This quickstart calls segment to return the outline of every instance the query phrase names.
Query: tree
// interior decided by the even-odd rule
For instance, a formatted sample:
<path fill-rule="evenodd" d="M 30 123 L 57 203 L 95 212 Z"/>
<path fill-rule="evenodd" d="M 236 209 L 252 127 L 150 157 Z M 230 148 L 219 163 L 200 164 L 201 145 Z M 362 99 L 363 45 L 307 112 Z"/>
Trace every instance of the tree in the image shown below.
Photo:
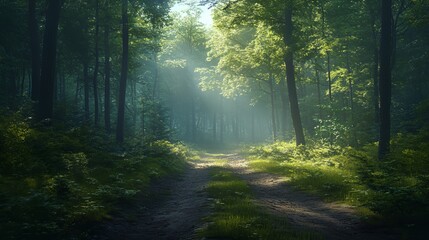
<path fill-rule="evenodd" d="M 111 123 L 110 119 L 111 111 L 111 99 L 110 94 L 111 96 L 110 83 L 111 68 L 110 55 L 110 44 L 109 40 L 110 30 L 110 26 L 108 14 L 109 14 L 109 1 L 105 1 L 105 8 L 106 16 L 104 20 L 104 76 L 104 82 L 105 86 L 104 97 L 104 121 L 106 132 L 110 133 L 111 129 Z"/>
<path fill-rule="evenodd" d="M 32 83 L 31 98 L 35 101 L 39 99 L 40 83 L 40 70 L 41 66 L 40 59 L 40 46 L 39 39 L 38 22 L 36 16 L 36 0 L 28 0 L 28 25 L 30 32 L 30 47 L 31 51 L 32 69 Z"/>
<path fill-rule="evenodd" d="M 284 59 L 286 66 L 286 78 L 288 90 L 291 113 L 293 124 L 295 131 L 296 141 L 296 145 L 305 145 L 305 139 L 302 126 L 300 113 L 297 94 L 296 88 L 295 77 L 295 72 L 294 61 L 293 57 L 294 53 L 293 29 L 294 27 L 292 19 L 293 9 L 293 5 L 287 5 L 284 11 L 284 26 L 283 39 L 285 44 L 287 48 Z"/>
<path fill-rule="evenodd" d="M 49 0 L 47 9 L 46 14 L 46 23 L 43 44 L 42 62 L 41 73 L 40 91 L 39 112 L 39 119 L 50 119 L 53 117 L 54 93 L 56 62 L 57 38 L 59 20 L 62 1 L 58 0 Z"/>
<path fill-rule="evenodd" d="M 99 0 L 94 0 L 96 1 L 95 5 L 95 47 L 95 63 L 93 77 L 93 83 L 94 103 L 94 120 L 95 126 L 97 126 L 99 122 L 99 105 L 98 100 L 99 102 L 98 95 L 98 84 L 97 80 L 99 68 L 99 16 Z"/>
<path fill-rule="evenodd" d="M 380 54 L 380 79 L 379 83 L 380 103 L 380 130 L 379 147 L 378 151 L 379 159 L 383 159 L 389 153 L 390 149 L 390 130 L 391 118 L 390 114 L 391 96 L 391 69 L 392 37 L 392 0 L 382 0 L 381 11 L 382 15 L 381 20 L 381 31 Z"/>
<path fill-rule="evenodd" d="M 125 107 L 126 87 L 128 72 L 128 52 L 129 36 L 128 13 L 128 0 L 122 0 L 122 54 L 121 71 L 121 75 L 119 88 L 118 109 L 117 121 L 116 136 L 116 141 L 119 143 L 123 143 L 124 139 L 125 117 Z"/>

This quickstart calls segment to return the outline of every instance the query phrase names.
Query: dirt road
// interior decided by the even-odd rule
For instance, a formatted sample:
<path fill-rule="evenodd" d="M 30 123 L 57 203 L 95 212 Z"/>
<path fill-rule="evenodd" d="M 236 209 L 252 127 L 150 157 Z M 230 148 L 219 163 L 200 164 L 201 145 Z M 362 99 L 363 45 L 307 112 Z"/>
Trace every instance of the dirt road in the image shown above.
<path fill-rule="evenodd" d="M 93 239 L 99 240 L 112 239 L 154 239 L 161 240 L 165 239 L 178 240 L 199 239 L 195 231 L 204 225 L 204 217 L 210 215 L 210 200 L 206 194 L 205 187 L 210 180 L 209 170 L 213 163 L 213 158 L 224 159 L 228 160 L 228 167 L 250 185 L 255 197 L 254 202 L 268 212 L 288 219 L 292 227 L 303 229 L 318 233 L 330 240 L 351 239 L 380 239 L 385 240 L 398 239 L 391 230 L 375 229 L 368 228 L 357 216 L 354 207 L 332 203 L 325 203 L 321 199 L 295 190 L 285 182 L 284 178 L 271 174 L 254 172 L 249 169 L 246 160 L 238 154 L 219 154 L 209 156 L 204 154 L 199 161 L 192 162 L 181 178 L 155 183 L 149 191 L 153 193 L 148 197 L 142 196 L 141 202 L 135 206 L 124 206 L 120 213 L 104 225 L 102 229 Z M 151 198 L 152 202 L 145 201 L 145 198 Z M 152 199 L 159 199 L 155 203 Z"/>

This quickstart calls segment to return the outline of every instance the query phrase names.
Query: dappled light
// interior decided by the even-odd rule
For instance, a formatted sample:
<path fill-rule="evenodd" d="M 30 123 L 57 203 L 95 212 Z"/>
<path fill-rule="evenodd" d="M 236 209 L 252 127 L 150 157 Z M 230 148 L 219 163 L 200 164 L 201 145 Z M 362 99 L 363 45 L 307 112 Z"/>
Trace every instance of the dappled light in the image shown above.
<path fill-rule="evenodd" d="M 263 240 L 356 239 L 428 239 L 429 207 L 429 0 L 173 0 L 79 0 L 0 0 L 0 196 L 0 235 L 2 239 L 128 240 L 139 239 L 174 240 L 207 239 Z"/>

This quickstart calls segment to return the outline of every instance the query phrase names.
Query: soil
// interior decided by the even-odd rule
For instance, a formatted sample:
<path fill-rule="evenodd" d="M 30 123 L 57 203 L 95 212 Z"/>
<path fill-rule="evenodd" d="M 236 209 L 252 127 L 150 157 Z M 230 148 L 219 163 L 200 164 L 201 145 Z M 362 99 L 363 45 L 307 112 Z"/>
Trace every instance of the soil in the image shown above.
<path fill-rule="evenodd" d="M 125 205 L 114 215 L 112 220 L 105 223 L 102 227 L 92 239 L 96 240 L 116 239 L 133 240 L 133 239 L 146 240 L 156 239 L 157 240 L 180 240 L 197 239 L 196 230 L 201 227 L 204 222 L 202 218 L 210 214 L 209 200 L 206 194 L 205 187 L 209 180 L 209 163 L 204 161 L 191 162 L 185 172 L 179 177 L 166 179 L 154 183 L 149 191 L 151 196 L 140 196 L 140 200 L 136 205 L 130 206 Z"/>
<path fill-rule="evenodd" d="M 207 160 L 208 156 L 202 156 L 201 161 L 192 162 L 184 174 L 178 178 L 168 179 L 154 183 L 150 190 L 151 196 L 142 196 L 138 204 L 130 206 L 124 205 L 110 221 L 106 222 L 92 239 L 96 240 L 115 239 L 166 239 L 177 240 L 200 239 L 195 232 L 204 226 L 204 217 L 209 216 L 211 209 L 211 200 L 206 194 L 205 187 L 210 180 L 209 171 L 212 163 Z M 270 213 L 287 218 L 292 227 L 319 233 L 326 239 L 369 239 L 400 239 L 391 229 L 373 228 L 365 225 L 357 215 L 353 207 L 336 203 L 326 203 L 318 198 L 296 190 L 287 184 L 284 178 L 272 174 L 255 172 L 249 170 L 246 160 L 237 154 L 223 154 L 216 158 L 228 159 L 228 167 L 249 184 L 255 196 L 254 202 Z"/>

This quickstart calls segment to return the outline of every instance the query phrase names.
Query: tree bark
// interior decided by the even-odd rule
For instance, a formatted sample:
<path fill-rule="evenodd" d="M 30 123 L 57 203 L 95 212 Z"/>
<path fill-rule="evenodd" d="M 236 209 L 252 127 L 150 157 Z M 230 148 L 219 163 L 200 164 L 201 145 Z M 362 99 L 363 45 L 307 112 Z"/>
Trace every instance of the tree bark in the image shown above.
<path fill-rule="evenodd" d="M 392 34 L 392 0 L 383 0 L 382 3 L 381 31 L 380 52 L 380 78 L 379 83 L 380 105 L 380 133 L 378 155 L 380 160 L 385 158 L 385 157 L 390 151 L 390 129 L 391 121 L 390 117 L 391 93 L 391 68 Z"/>
<path fill-rule="evenodd" d="M 105 129 L 107 133 L 111 133 L 111 124 L 110 117 L 111 113 L 110 86 L 110 73 L 111 69 L 110 56 L 109 29 L 109 25 L 107 19 L 106 22 L 104 26 L 104 58 L 105 56 L 104 63 L 104 74 L 105 72 L 104 81 L 105 85 L 104 98 L 104 117 Z M 106 1 L 106 10 L 108 7 L 108 2 L 110 1 Z"/>
<path fill-rule="evenodd" d="M 292 7 L 288 6 L 285 10 L 285 27 L 283 39 L 285 44 L 288 48 L 285 55 L 284 59 L 286 66 L 286 75 L 290 106 L 291 108 L 291 114 L 296 137 L 296 145 L 305 145 L 305 139 L 302 126 L 299 107 L 295 80 L 294 65 L 293 61 L 294 47 L 293 36 Z"/>
<path fill-rule="evenodd" d="M 287 90 L 284 79 L 283 78 L 280 82 L 280 94 L 282 105 L 282 125 L 281 123 L 282 130 L 282 134 L 283 140 L 286 140 L 287 134 L 287 124 L 288 118 L 287 120 L 288 103 L 289 105 L 286 92 Z"/>
<path fill-rule="evenodd" d="M 128 14 L 128 0 L 122 0 L 122 49 L 123 53 L 122 53 L 121 76 L 119 88 L 118 111 L 117 125 L 116 134 L 116 141 L 121 144 L 124 140 L 125 116 L 125 109 L 126 91 L 126 87 L 128 71 L 128 49 L 129 37 Z"/>
<path fill-rule="evenodd" d="M 98 83 L 97 81 L 99 64 L 99 43 L 98 39 L 99 33 L 99 0 L 96 0 L 95 26 L 95 63 L 93 77 L 93 84 L 94 104 L 94 122 L 95 126 L 97 126 L 99 122 L 99 112 Z"/>
<path fill-rule="evenodd" d="M 84 121 L 87 122 L 88 122 L 90 117 L 89 108 L 89 83 L 88 64 L 87 59 L 84 59 L 85 62 L 83 64 L 83 72 L 84 90 Z"/>
<path fill-rule="evenodd" d="M 332 88 L 331 71 L 331 64 L 330 57 L 330 53 L 328 50 L 327 55 L 327 62 L 328 74 L 327 72 L 328 76 L 328 85 L 329 99 L 331 103 L 332 101 Z"/>
<path fill-rule="evenodd" d="M 36 0 L 29 0 L 28 18 L 28 25 L 30 33 L 30 44 L 32 64 L 32 74 L 31 78 L 32 83 L 31 94 L 31 99 L 36 102 L 39 98 L 40 90 L 40 72 L 41 68 L 40 51 L 39 34 L 37 21 L 36 14 Z"/>
<path fill-rule="evenodd" d="M 217 128 L 217 121 L 216 112 L 214 112 L 213 115 L 213 143 L 216 144 L 216 140 L 217 140 L 216 136 Z"/>
<path fill-rule="evenodd" d="M 272 124 L 272 131 L 273 141 L 275 142 L 277 139 L 276 119 L 275 116 L 275 106 L 274 95 L 273 78 L 270 73 L 269 81 L 270 93 L 271 110 Z"/>
<path fill-rule="evenodd" d="M 43 48 L 42 59 L 40 85 L 39 108 L 39 119 L 51 119 L 53 116 L 54 93 L 56 62 L 57 38 L 59 19 L 62 1 L 58 0 L 49 0 L 46 15 L 46 23 L 44 36 L 43 43 Z"/>

